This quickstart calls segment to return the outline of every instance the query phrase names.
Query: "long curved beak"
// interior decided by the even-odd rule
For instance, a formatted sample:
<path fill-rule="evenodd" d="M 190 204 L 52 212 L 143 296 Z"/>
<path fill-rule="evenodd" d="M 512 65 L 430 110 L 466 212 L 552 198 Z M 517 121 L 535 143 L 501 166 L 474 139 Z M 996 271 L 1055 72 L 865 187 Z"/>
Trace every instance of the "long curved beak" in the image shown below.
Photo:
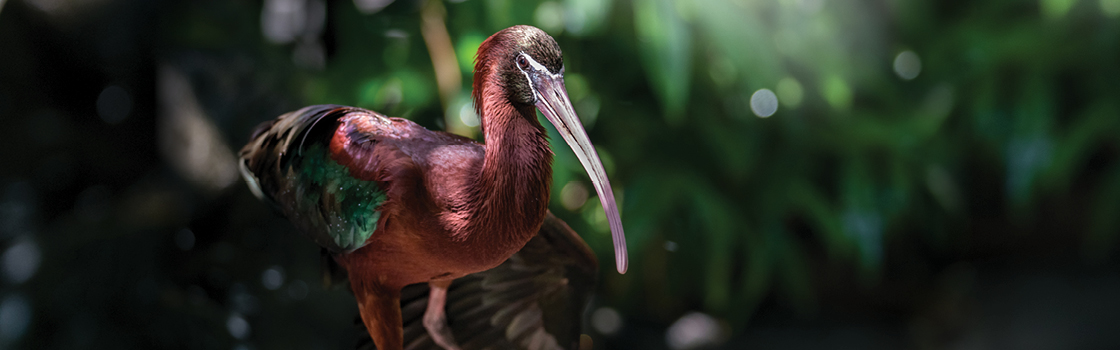
<path fill-rule="evenodd" d="M 603 166 L 580 121 L 574 110 L 566 91 L 562 74 L 551 75 L 535 74 L 531 79 L 537 101 L 536 106 L 556 128 L 574 152 L 589 175 L 600 199 L 610 226 L 613 238 L 617 271 L 621 274 L 626 272 L 628 265 L 627 248 L 623 229 L 611 186 Z"/>

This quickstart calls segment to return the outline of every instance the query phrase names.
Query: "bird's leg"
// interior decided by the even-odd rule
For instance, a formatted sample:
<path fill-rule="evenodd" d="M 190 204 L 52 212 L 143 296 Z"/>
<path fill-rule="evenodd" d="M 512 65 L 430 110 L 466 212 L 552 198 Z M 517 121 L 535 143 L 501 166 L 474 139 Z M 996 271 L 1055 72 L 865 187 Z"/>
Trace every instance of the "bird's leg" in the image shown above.
<path fill-rule="evenodd" d="M 400 304 L 400 291 L 389 288 L 364 288 L 355 282 L 352 286 L 358 304 L 361 317 L 378 350 L 401 350 L 403 346 L 403 325 Z"/>
<path fill-rule="evenodd" d="M 445 311 L 445 307 L 448 287 L 450 286 L 451 280 L 435 281 L 429 282 L 430 289 L 427 308 L 423 317 L 423 325 L 435 343 L 446 350 L 460 350 L 459 346 L 455 341 L 450 327 L 447 324 L 447 319 Z"/>

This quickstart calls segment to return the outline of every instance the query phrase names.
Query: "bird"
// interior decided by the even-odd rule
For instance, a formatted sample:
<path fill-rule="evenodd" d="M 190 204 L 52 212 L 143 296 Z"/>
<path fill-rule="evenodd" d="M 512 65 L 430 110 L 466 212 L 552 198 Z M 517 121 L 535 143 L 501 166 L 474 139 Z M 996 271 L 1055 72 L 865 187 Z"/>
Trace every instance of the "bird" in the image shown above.
<path fill-rule="evenodd" d="M 589 246 L 564 222 L 548 212 L 538 233 L 523 248 L 497 267 L 458 278 L 449 287 L 447 295 L 447 320 L 463 350 L 506 349 L 529 350 L 581 349 L 581 318 L 597 282 L 598 261 Z M 408 285 L 402 290 L 401 305 L 403 320 L 405 350 L 441 350 L 423 326 L 423 316 L 428 304 L 429 287 L 426 283 Z M 359 318 L 357 322 L 363 334 L 357 344 L 357 350 L 372 350 L 374 346 Z"/>
<path fill-rule="evenodd" d="M 240 154 L 240 169 L 253 194 L 279 209 L 306 236 L 329 252 L 331 257 L 346 273 L 364 325 L 379 350 L 402 350 L 403 334 L 400 301 L 402 287 L 426 282 L 430 290 L 422 324 L 436 344 L 447 350 L 460 349 L 447 322 L 444 308 L 452 280 L 499 266 L 537 235 L 546 217 L 550 193 L 553 156 L 546 131 L 535 115 L 539 110 L 571 147 L 593 183 L 611 228 L 617 271 L 624 274 L 628 266 L 625 237 L 611 186 L 602 164 L 568 97 L 565 87 L 562 51 L 553 37 L 533 26 L 519 25 L 500 30 L 482 42 L 476 54 L 472 98 L 480 119 L 484 144 L 462 136 L 428 130 L 407 119 L 389 117 L 363 108 L 319 104 L 293 111 L 259 125 Z"/>

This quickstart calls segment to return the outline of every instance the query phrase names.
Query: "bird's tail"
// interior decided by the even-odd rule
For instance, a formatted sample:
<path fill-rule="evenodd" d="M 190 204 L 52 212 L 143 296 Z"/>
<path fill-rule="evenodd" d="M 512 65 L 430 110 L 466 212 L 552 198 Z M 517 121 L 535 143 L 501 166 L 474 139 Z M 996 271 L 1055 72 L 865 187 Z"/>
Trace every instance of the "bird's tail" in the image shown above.
<path fill-rule="evenodd" d="M 346 107 L 334 105 L 315 105 L 285 114 L 275 119 L 264 122 L 258 126 L 250 136 L 250 140 L 240 152 L 239 167 L 242 175 L 253 194 L 263 200 L 275 203 L 274 199 L 269 195 L 277 184 L 278 178 L 283 176 L 282 169 L 292 152 L 299 153 L 317 124 L 332 112 Z"/>

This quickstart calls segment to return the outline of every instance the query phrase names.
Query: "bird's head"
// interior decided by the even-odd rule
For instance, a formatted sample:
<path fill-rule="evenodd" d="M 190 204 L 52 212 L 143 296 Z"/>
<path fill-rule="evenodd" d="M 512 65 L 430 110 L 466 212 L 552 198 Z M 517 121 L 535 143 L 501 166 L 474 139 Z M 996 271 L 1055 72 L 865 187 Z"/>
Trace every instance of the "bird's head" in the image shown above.
<path fill-rule="evenodd" d="M 563 57 L 559 46 L 553 38 L 540 29 L 525 25 L 518 25 L 497 32 L 480 45 L 476 59 L 473 93 L 475 105 L 484 125 L 487 117 L 484 107 L 488 100 L 506 102 L 519 111 L 529 111 L 527 116 L 535 122 L 536 118 L 533 107 L 540 111 L 554 126 L 574 152 L 589 175 L 602 203 L 610 225 L 615 246 L 616 269 L 623 274 L 628 266 L 625 237 L 611 187 L 602 164 L 581 123 L 574 110 L 565 88 Z"/>
<path fill-rule="evenodd" d="M 533 26 L 519 25 L 507 28 L 494 34 L 480 45 L 476 59 L 474 89 L 475 108 L 482 108 L 484 98 L 506 100 L 516 108 L 523 109 L 536 105 L 539 97 L 535 92 L 544 87 L 548 80 L 554 80 L 560 83 L 560 91 L 563 92 L 563 74 L 564 68 L 562 54 L 559 46 L 553 38 L 543 31 Z M 489 96 L 484 95 L 486 83 L 500 89 L 491 90 L 499 93 Z"/>

